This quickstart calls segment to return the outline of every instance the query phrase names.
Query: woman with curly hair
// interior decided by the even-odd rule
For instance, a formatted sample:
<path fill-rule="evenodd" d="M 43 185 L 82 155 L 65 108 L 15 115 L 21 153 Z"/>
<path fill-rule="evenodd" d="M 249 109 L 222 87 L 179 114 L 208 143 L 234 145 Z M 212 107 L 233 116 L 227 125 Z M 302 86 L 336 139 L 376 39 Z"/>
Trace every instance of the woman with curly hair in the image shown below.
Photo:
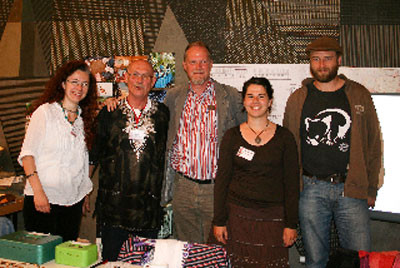
<path fill-rule="evenodd" d="M 92 183 L 89 177 L 88 151 L 91 147 L 94 136 L 93 132 L 97 105 L 97 95 L 95 79 L 84 61 L 72 61 L 63 65 L 49 81 L 43 94 L 35 104 L 18 160 L 23 167 L 26 175 L 27 181 L 24 192 L 25 196 L 23 212 L 26 230 L 48 233 L 62 236 L 64 240 L 77 240 L 82 213 L 88 208 L 88 195 L 92 189 Z"/>

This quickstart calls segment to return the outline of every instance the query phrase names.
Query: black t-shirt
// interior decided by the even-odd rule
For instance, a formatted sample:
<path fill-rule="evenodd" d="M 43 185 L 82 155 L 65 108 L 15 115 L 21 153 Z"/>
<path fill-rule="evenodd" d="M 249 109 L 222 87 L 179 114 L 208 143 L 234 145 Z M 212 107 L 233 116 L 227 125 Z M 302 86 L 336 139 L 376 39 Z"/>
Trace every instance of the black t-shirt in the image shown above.
<path fill-rule="evenodd" d="M 301 151 L 303 168 L 311 174 L 319 176 L 327 176 L 336 173 L 341 173 L 346 172 L 349 159 L 351 120 L 351 113 L 349 103 L 344 91 L 345 86 L 333 92 L 324 92 L 317 89 L 312 82 L 307 86 L 308 92 L 302 111 L 300 131 L 301 139 Z"/>

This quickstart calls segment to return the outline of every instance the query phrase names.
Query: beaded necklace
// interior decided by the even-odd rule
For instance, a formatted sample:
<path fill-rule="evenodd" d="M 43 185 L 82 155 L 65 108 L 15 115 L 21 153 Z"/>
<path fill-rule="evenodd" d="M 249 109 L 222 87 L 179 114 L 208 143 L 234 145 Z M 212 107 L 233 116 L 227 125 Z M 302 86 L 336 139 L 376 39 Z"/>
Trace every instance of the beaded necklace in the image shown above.
<path fill-rule="evenodd" d="M 64 114 L 64 116 L 68 123 L 69 122 L 72 126 L 74 122 L 75 122 L 79 115 L 79 107 L 78 109 L 79 105 L 75 111 L 68 109 L 63 106 L 62 102 L 59 102 L 60 105 Z M 71 113 L 75 114 L 77 115 L 75 119 L 72 121 L 71 122 L 68 118 L 68 112 Z"/>
<path fill-rule="evenodd" d="M 126 115 L 126 125 L 123 131 L 129 135 L 129 138 L 131 147 L 136 154 L 137 161 L 138 159 L 139 161 L 141 153 L 142 153 L 146 146 L 146 142 L 150 135 L 151 134 L 156 132 L 154 128 L 154 119 L 152 119 L 152 115 L 157 112 L 158 106 L 156 102 L 148 99 L 147 103 L 144 109 L 141 111 L 140 116 L 136 116 L 135 112 L 129 104 L 126 98 L 120 101 L 119 106 L 122 112 L 122 113 Z M 134 137 L 134 133 L 141 133 L 141 138 Z"/>

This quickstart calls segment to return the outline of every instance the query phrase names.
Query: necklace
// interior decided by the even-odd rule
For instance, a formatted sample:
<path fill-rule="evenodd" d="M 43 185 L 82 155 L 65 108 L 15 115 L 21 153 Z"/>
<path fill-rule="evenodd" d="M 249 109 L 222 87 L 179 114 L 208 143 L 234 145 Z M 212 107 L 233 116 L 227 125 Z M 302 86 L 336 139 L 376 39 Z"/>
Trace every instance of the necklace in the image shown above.
<path fill-rule="evenodd" d="M 76 119 L 79 115 L 79 109 L 78 109 L 75 111 L 68 109 L 63 106 L 62 102 L 59 103 L 61 107 L 64 114 L 65 119 L 72 125 L 74 124 L 72 123 L 74 123 Z M 70 121 L 68 118 L 68 112 L 76 114 L 77 116 L 73 121 Z"/>
<path fill-rule="evenodd" d="M 125 97 L 119 104 L 119 106 L 123 114 L 126 115 L 126 127 L 122 130 L 128 134 L 131 147 L 136 155 L 136 159 L 139 160 L 142 153 L 146 146 L 147 139 L 154 133 L 156 133 L 154 126 L 154 120 L 152 117 L 153 114 L 157 112 L 158 108 L 157 102 L 148 100 L 145 107 L 141 110 L 140 116 L 137 116 Z"/>
<path fill-rule="evenodd" d="M 261 143 L 262 139 L 260 137 L 261 134 L 268 128 L 270 121 L 268 121 L 265 128 L 259 133 L 257 134 L 249 125 L 247 121 L 246 123 L 248 127 L 256 136 L 254 141 L 258 144 Z"/>
<path fill-rule="evenodd" d="M 78 114 L 78 109 L 74 110 L 71 110 L 66 108 L 62 106 L 63 110 L 68 111 L 66 112 L 74 113 Z"/>
<path fill-rule="evenodd" d="M 131 108 L 132 112 L 134 116 L 135 124 L 138 125 L 140 121 L 140 119 L 142 115 L 143 111 L 146 107 L 147 105 L 147 101 L 149 100 L 146 100 L 146 103 L 143 109 L 136 109 L 127 101 L 128 104 Z M 139 115 L 138 116 L 136 111 L 139 111 Z"/>

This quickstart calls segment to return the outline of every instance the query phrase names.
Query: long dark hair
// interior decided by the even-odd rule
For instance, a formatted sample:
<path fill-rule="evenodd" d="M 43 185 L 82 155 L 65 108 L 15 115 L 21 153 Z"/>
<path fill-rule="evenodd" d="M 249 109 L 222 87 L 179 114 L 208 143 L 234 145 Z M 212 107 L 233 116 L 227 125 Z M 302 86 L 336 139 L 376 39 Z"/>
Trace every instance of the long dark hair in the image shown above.
<path fill-rule="evenodd" d="M 79 70 L 88 73 L 89 77 L 89 85 L 87 94 L 84 99 L 79 102 L 79 105 L 83 111 L 81 115 L 84 123 L 85 141 L 88 149 L 90 150 L 94 137 L 96 111 L 97 107 L 97 94 L 96 81 L 85 61 L 75 60 L 66 63 L 57 70 L 55 74 L 47 83 L 44 91 L 41 97 L 34 103 L 32 112 L 38 108 L 41 104 L 48 103 L 61 102 L 65 96 L 65 92 L 62 85 L 70 75 Z"/>

